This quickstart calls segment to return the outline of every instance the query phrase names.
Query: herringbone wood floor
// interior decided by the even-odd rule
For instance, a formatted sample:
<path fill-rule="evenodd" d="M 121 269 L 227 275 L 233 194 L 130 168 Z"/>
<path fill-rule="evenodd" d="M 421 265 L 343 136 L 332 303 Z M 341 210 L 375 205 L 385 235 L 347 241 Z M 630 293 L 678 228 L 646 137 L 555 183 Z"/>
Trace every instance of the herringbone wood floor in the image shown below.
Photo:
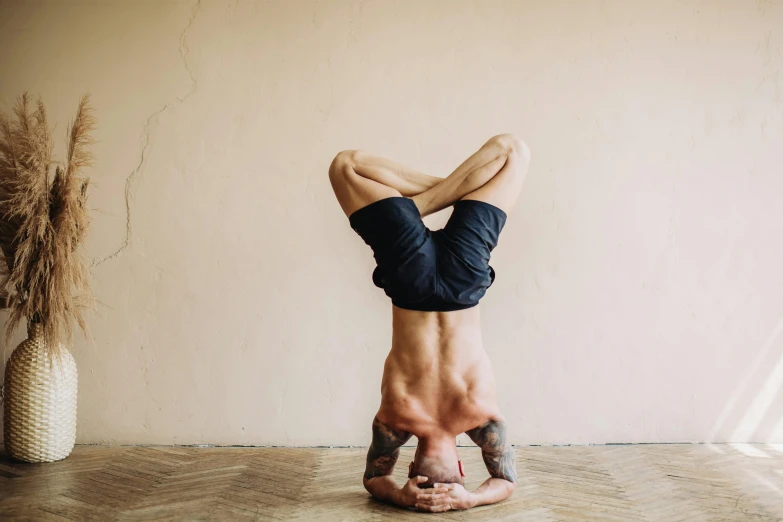
<path fill-rule="evenodd" d="M 70 521 L 183 520 L 276 520 L 323 521 L 432 520 L 582 521 L 587 520 L 657 521 L 718 521 L 783 520 L 783 451 L 766 446 L 735 447 L 728 445 L 640 445 L 630 446 L 558 447 L 526 447 L 516 450 L 520 481 L 513 497 L 503 503 L 467 511 L 433 515 L 401 510 L 372 501 L 361 487 L 364 449 L 203 448 L 177 447 L 77 447 L 68 459 L 54 464 L 20 464 L 0 455 L 0 520 Z M 468 473 L 466 486 L 475 487 L 487 476 L 477 448 L 459 448 Z M 414 449 L 404 448 L 395 474 L 401 483 Z"/>

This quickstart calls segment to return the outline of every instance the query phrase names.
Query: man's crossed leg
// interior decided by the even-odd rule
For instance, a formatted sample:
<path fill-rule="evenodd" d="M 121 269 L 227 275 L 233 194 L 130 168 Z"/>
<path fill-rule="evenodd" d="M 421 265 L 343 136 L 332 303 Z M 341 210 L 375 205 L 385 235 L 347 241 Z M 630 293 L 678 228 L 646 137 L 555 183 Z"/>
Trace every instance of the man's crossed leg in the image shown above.
<path fill-rule="evenodd" d="M 459 200 L 477 200 L 491 204 L 508 213 L 516 201 L 522 188 L 530 157 L 529 147 L 514 134 L 501 134 L 490 139 L 446 178 L 434 177 L 384 158 L 360 151 L 351 150 L 338 153 L 330 166 L 329 175 L 336 196 L 343 210 L 347 216 L 364 207 L 379 200 L 391 197 L 407 197 L 413 200 L 422 217 L 429 215 L 452 205 Z"/>

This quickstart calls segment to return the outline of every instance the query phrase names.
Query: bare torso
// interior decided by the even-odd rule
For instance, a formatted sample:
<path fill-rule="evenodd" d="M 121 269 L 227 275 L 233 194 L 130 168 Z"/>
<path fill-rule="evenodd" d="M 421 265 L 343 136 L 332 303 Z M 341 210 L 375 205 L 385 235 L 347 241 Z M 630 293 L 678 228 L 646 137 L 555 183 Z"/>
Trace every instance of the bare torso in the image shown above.
<path fill-rule="evenodd" d="M 455 436 L 499 417 L 493 372 L 482 342 L 479 306 L 456 312 L 420 312 L 394 307 L 392 348 L 386 360 L 382 383 L 382 401 L 376 418 L 390 426 L 411 433 L 419 437 Z"/>

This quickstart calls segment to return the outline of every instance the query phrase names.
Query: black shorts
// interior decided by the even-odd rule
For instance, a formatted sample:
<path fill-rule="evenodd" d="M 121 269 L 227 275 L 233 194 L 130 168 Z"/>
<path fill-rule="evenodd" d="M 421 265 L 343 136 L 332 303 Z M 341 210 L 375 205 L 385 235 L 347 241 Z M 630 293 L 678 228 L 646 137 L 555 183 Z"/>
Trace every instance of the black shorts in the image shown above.
<path fill-rule="evenodd" d="M 426 227 L 413 200 L 405 197 L 392 197 L 377 201 L 353 213 L 349 218 L 351 226 L 373 250 L 377 266 L 373 273 L 373 283 L 385 291 L 395 306 L 406 309 L 424 311 L 453 311 L 476 306 L 496 277 L 494 271 L 489 265 L 490 254 L 497 244 L 499 235 L 506 221 L 506 215 L 504 211 L 490 204 L 475 200 L 462 200 L 455 203 L 452 215 L 443 230 L 431 231 Z"/>

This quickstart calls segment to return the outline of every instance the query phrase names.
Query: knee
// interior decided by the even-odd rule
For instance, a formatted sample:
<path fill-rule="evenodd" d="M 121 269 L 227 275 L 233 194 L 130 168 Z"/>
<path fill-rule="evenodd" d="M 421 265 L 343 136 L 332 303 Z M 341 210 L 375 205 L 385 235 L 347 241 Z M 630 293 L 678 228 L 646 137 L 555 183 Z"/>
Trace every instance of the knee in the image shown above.
<path fill-rule="evenodd" d="M 523 160 L 527 162 L 530 158 L 530 150 L 527 144 L 518 136 L 514 134 L 508 133 L 494 136 L 487 143 L 487 144 L 501 149 L 505 154 L 516 154 Z"/>
<path fill-rule="evenodd" d="M 357 158 L 359 151 L 353 150 L 345 150 L 338 153 L 333 160 L 329 169 L 329 176 L 332 181 L 342 178 L 351 172 L 356 164 Z"/>

